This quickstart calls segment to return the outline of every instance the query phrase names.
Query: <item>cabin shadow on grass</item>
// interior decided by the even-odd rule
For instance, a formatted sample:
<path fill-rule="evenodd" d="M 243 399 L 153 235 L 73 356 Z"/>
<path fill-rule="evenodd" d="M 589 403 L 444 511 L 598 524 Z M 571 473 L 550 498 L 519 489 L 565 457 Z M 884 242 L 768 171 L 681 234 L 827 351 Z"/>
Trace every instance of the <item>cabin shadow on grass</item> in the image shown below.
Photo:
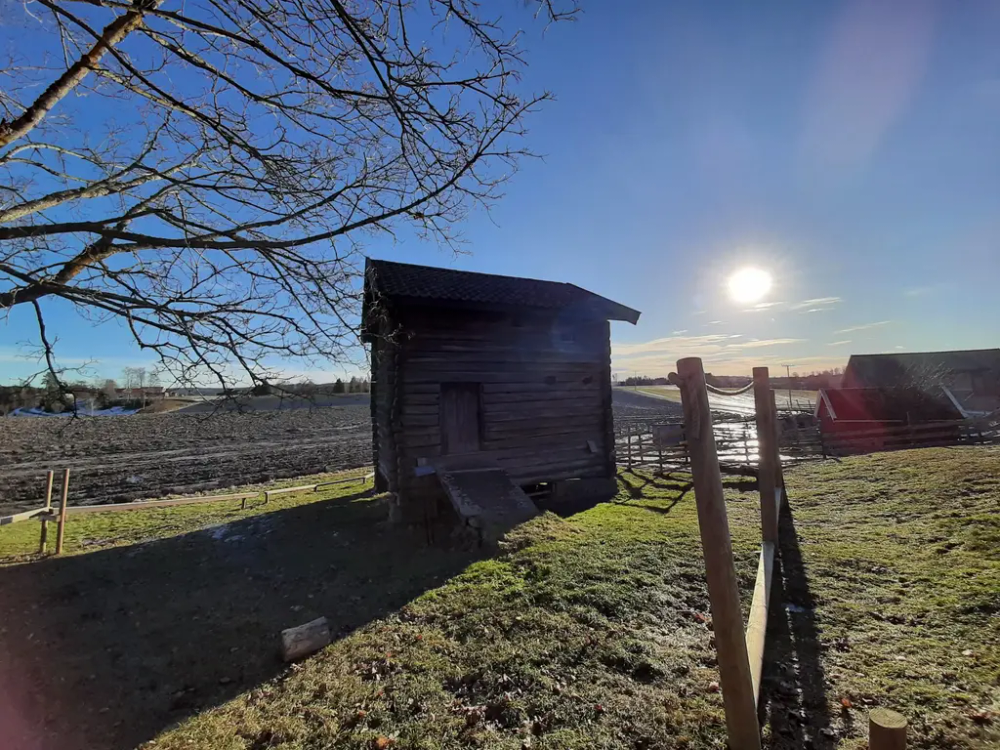
<path fill-rule="evenodd" d="M 422 531 L 399 530 L 384 523 L 385 507 L 365 493 L 297 506 L 202 530 L 146 543 L 0 569 L 0 600 L 6 616 L 0 628 L 0 743 L 6 749 L 133 748 L 176 722 L 278 675 L 284 668 L 278 657 L 279 631 L 326 615 L 336 639 L 398 608 L 459 572 L 483 553 L 427 545 Z"/>

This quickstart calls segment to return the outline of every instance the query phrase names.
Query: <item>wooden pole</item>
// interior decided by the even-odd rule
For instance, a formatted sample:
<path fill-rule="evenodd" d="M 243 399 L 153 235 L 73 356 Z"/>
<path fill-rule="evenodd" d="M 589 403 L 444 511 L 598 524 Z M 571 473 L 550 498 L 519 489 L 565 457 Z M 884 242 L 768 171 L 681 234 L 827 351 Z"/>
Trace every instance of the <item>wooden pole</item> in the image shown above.
<path fill-rule="evenodd" d="M 730 750 L 760 750 L 761 743 L 741 611 L 739 594 L 722 483 L 702 362 L 700 358 L 684 358 L 677 363 L 701 538 L 704 556 Z"/>
<path fill-rule="evenodd" d="M 632 468 L 632 462 L 631 431 L 631 423 L 626 423 L 627 431 L 627 467 L 630 471 Z"/>
<path fill-rule="evenodd" d="M 781 463 L 780 450 L 780 442 L 781 426 L 775 402 L 775 393 L 771 391 L 772 419 L 774 426 L 774 436 L 772 461 L 775 468 L 775 483 L 776 489 L 774 529 L 775 541 L 778 535 L 780 508 L 780 498 L 784 490 L 783 468 Z"/>
<path fill-rule="evenodd" d="M 69 484 L 70 478 L 70 468 L 65 468 L 64 473 L 61 499 L 60 504 L 60 513 L 57 530 L 56 553 L 58 555 L 63 553 L 65 529 L 67 514 Z"/>
<path fill-rule="evenodd" d="M 777 469 L 775 463 L 777 455 L 776 436 L 776 424 L 773 397 L 770 387 L 768 367 L 755 367 L 753 371 L 757 434 L 759 456 L 758 463 L 758 481 L 761 509 L 761 527 L 764 542 L 776 542 L 778 523 L 775 499 Z"/>
<path fill-rule="evenodd" d="M 50 513 L 54 478 L 54 472 L 50 470 L 47 473 L 45 511 Z M 41 523 L 41 527 L 39 545 L 39 553 L 43 555 L 46 551 L 48 534 L 48 522 L 44 517 Z"/>
<path fill-rule="evenodd" d="M 884 708 L 874 708 L 869 715 L 869 750 L 905 750 L 907 734 L 907 722 L 904 716 L 894 711 Z"/>

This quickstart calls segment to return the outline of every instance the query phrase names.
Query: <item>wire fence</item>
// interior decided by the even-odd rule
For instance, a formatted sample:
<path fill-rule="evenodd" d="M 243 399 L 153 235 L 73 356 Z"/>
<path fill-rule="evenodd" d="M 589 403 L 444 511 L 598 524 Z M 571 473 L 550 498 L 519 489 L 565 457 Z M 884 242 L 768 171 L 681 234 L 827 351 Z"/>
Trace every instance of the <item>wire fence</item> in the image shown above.
<path fill-rule="evenodd" d="M 913 448 L 970 445 L 1000 445 L 1000 415 L 957 421 L 911 424 L 860 425 L 834 428 L 819 425 L 811 416 L 787 412 L 778 415 L 778 443 L 781 461 L 784 466 L 834 457 Z M 652 468 L 666 471 L 689 466 L 688 442 L 683 419 L 676 417 L 652 416 L 617 419 L 615 423 L 616 462 L 629 468 Z M 758 461 L 760 448 L 755 417 L 724 416 L 713 413 L 712 422 L 717 454 L 723 471 L 752 472 Z"/>

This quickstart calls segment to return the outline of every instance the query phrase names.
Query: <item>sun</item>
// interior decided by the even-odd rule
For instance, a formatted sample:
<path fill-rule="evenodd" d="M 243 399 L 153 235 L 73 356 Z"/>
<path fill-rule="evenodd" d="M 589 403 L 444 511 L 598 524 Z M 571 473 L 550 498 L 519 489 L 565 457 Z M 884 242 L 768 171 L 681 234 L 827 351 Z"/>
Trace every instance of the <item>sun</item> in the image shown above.
<path fill-rule="evenodd" d="M 729 276 L 727 283 L 730 297 L 737 303 L 753 303 L 765 298 L 772 286 L 772 278 L 770 273 L 761 269 L 752 267 L 745 267 L 736 271 Z"/>

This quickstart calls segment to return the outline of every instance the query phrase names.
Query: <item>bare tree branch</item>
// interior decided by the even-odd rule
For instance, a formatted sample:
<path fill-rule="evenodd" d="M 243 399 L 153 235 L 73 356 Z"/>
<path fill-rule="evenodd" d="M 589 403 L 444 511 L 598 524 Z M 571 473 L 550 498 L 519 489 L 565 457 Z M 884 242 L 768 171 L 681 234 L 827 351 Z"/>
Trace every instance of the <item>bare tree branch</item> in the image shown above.
<path fill-rule="evenodd" d="M 359 270 L 366 240 L 406 230 L 457 248 L 456 227 L 473 207 L 490 207 L 527 150 L 520 146 L 526 118 L 549 94 L 522 95 L 517 91 L 524 66 L 517 25 L 532 21 L 530 9 L 511 1 L 509 22 L 475 0 L 184 0 L 36 0 L 22 18 L 25 40 L 2 75 L 0 138 L 0 311 L 31 303 L 39 317 L 47 299 L 60 299 L 97 321 L 118 319 L 142 348 L 154 353 L 173 378 L 267 381 L 292 358 L 325 367 L 357 352 Z M 549 22 L 573 17 L 576 0 L 535 0 L 535 12 Z M 55 360 L 55 350 L 41 327 L 42 349 Z M 65 66 L 53 71 L 51 60 L 65 60 Z"/>

